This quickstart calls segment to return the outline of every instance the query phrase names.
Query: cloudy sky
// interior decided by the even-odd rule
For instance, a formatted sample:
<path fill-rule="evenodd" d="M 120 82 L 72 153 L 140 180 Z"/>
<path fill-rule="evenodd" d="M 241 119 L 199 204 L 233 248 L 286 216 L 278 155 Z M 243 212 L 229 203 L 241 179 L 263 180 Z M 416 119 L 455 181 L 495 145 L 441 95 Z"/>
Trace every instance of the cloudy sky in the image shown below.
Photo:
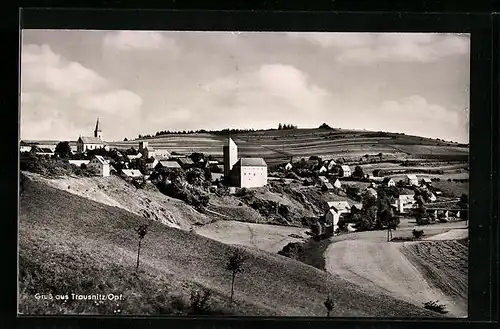
<path fill-rule="evenodd" d="M 183 130 L 237 128 L 276 128 L 279 122 L 290 123 L 303 127 L 316 127 L 325 122 L 334 127 L 401 132 L 468 143 L 469 71 L 469 36 L 452 34 L 298 33 L 164 32 L 132 31 L 84 31 L 24 30 L 22 34 L 21 67 L 21 139 L 36 139 L 76 140 L 79 135 L 92 135 L 97 116 L 101 120 L 104 139 L 113 140 L 135 137 L 139 134 L 153 134 L 159 130 Z"/>

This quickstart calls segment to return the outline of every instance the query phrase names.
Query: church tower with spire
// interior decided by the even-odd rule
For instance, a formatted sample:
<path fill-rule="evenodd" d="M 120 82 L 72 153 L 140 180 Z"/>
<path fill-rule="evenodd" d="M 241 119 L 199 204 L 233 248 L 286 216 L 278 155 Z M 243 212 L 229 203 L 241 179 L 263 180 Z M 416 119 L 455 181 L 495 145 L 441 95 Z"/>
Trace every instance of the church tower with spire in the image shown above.
<path fill-rule="evenodd" d="M 94 137 L 99 138 L 101 141 L 102 139 L 102 131 L 100 127 L 99 120 L 99 118 L 97 118 L 96 126 L 94 132 Z"/>

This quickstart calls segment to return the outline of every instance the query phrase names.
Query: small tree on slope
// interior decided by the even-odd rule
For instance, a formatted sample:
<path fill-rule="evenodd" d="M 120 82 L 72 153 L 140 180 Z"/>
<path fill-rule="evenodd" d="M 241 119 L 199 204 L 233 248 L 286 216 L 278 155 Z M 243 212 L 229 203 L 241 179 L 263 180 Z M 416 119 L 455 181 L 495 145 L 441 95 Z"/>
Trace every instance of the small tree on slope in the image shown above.
<path fill-rule="evenodd" d="M 328 295 L 326 301 L 324 303 L 325 308 L 326 306 L 327 312 L 327 317 L 330 317 L 330 314 L 334 307 L 334 302 L 332 297 L 330 296 L 332 295 Z"/>
<path fill-rule="evenodd" d="M 138 250 L 136 268 L 136 272 L 138 269 L 139 265 L 140 255 L 141 243 L 143 239 L 147 233 L 147 230 L 149 225 L 145 224 L 140 226 L 136 229 L 136 230 L 139 239 L 138 244 Z"/>
<path fill-rule="evenodd" d="M 237 249 L 232 252 L 232 253 L 228 255 L 228 260 L 227 264 L 226 269 L 231 272 L 232 276 L 231 287 L 231 292 L 230 299 L 232 305 L 234 293 L 234 286 L 235 278 L 237 274 L 243 272 L 243 265 L 247 258 L 241 249 Z"/>

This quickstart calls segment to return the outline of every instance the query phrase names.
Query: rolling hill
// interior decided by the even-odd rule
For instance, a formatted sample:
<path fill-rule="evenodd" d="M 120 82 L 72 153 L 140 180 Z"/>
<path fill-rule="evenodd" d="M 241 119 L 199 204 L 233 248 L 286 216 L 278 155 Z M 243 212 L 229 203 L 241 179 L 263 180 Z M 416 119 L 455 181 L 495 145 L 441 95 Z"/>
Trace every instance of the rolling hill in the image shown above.
<path fill-rule="evenodd" d="M 335 300 L 334 316 L 436 317 L 434 313 L 381 293 L 369 292 L 336 276 L 288 258 L 254 249 L 243 248 L 248 258 L 244 272 L 236 278 L 235 305 L 229 305 L 230 275 L 225 269 L 226 256 L 234 247 L 210 239 L 149 220 L 120 208 L 100 203 L 48 186 L 42 182 L 23 177 L 20 190 L 19 238 L 20 312 L 24 314 L 164 314 L 187 314 L 189 307 L 188 298 L 192 287 L 205 287 L 213 292 L 210 305 L 211 313 L 247 315 L 325 316 L 323 303 L 328 292 L 332 292 Z M 33 297 L 36 293 L 69 294 L 123 294 L 123 300 L 112 302 L 37 300 Z M 140 271 L 134 272 L 138 239 L 134 228 L 146 222 L 150 224 L 148 233 L 142 243 Z"/>
<path fill-rule="evenodd" d="M 237 133 L 230 135 L 238 145 L 240 157 L 263 157 L 269 164 L 273 164 L 288 160 L 292 156 L 296 158 L 307 157 L 314 155 L 325 157 L 358 159 L 366 154 L 373 155 L 381 153 L 387 156 L 392 156 L 396 159 L 433 159 L 447 161 L 468 161 L 468 145 L 434 139 L 393 133 L 338 129 L 317 129 L 271 130 Z M 222 148 L 226 140 L 224 136 L 206 133 L 164 135 L 146 139 L 152 147 L 184 153 L 200 152 L 217 156 L 222 156 Z M 122 142 L 109 142 L 109 146 L 123 149 L 133 147 L 137 148 L 139 140 Z"/>

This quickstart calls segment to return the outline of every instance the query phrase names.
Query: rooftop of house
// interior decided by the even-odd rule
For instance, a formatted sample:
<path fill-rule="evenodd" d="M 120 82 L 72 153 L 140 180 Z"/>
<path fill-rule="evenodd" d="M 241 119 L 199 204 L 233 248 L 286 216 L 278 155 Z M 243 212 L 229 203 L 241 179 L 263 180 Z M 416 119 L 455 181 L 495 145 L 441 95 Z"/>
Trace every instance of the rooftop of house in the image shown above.
<path fill-rule="evenodd" d="M 100 138 L 91 136 L 80 136 L 78 141 L 80 141 L 86 144 L 103 144 L 103 142 Z"/>
<path fill-rule="evenodd" d="M 389 182 L 394 180 L 390 177 L 386 177 L 383 179 L 383 183 L 388 183 Z"/>
<path fill-rule="evenodd" d="M 142 175 L 142 174 L 139 170 L 135 169 L 123 169 L 122 172 L 125 175 L 129 177 L 141 177 Z"/>
<path fill-rule="evenodd" d="M 327 202 L 328 208 L 330 209 L 334 208 L 336 211 L 345 210 L 349 210 L 350 208 L 349 203 L 346 201 L 329 201 L 331 202 Z"/>
<path fill-rule="evenodd" d="M 161 164 L 161 166 L 168 168 L 181 168 L 178 162 L 176 161 L 166 160 L 168 161 L 159 161 L 159 164 Z"/>
<path fill-rule="evenodd" d="M 184 165 L 191 165 L 195 163 L 189 158 L 180 158 L 179 157 L 178 162 Z"/>
<path fill-rule="evenodd" d="M 97 155 L 95 155 L 95 158 L 102 164 L 109 164 L 109 160 L 106 160 L 103 156 Z"/>
<path fill-rule="evenodd" d="M 341 169 L 345 171 L 350 171 L 350 167 L 347 165 L 341 165 Z"/>
<path fill-rule="evenodd" d="M 416 175 L 414 174 L 407 174 L 406 177 L 411 180 L 415 180 L 418 179 Z"/>
<path fill-rule="evenodd" d="M 243 166 L 262 167 L 267 167 L 267 164 L 263 158 L 240 158 L 236 164 L 234 165 L 237 166 Z"/>

